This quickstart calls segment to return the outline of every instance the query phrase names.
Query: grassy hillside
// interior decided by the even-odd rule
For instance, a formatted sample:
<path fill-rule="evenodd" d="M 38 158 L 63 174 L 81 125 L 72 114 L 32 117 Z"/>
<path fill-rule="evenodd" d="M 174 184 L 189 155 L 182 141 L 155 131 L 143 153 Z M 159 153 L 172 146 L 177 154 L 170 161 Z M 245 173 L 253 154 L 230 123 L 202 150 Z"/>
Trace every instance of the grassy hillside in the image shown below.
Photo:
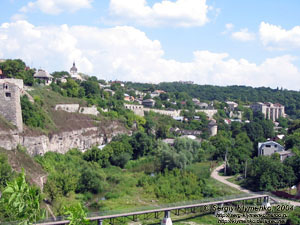
<path fill-rule="evenodd" d="M 12 124 L 6 120 L 0 115 L 0 130 L 4 131 L 8 131 L 16 129 L 16 127 Z"/>
<path fill-rule="evenodd" d="M 36 162 L 33 158 L 26 154 L 26 152 L 20 146 L 17 150 L 13 150 L 9 151 L 2 148 L 0 148 L 0 153 L 7 155 L 8 161 L 10 164 L 13 170 L 17 172 L 21 172 L 22 168 L 25 170 L 28 181 L 32 184 L 42 187 L 42 183 L 46 183 L 46 178 L 47 174 L 43 169 L 41 165 Z M 43 178 L 43 182 L 42 181 Z"/>
<path fill-rule="evenodd" d="M 34 104 L 38 106 L 43 111 L 47 121 L 46 125 L 44 129 L 30 127 L 31 132 L 35 132 L 37 133 L 41 132 L 46 133 L 54 133 L 58 132 L 74 130 L 89 127 L 97 125 L 94 117 L 77 113 L 70 113 L 63 111 L 59 111 L 53 110 L 57 104 L 78 104 L 81 106 L 87 106 L 86 100 L 82 99 L 65 97 L 57 93 L 52 91 L 46 87 L 39 87 L 29 92 L 35 100 Z M 100 117 L 96 119 L 97 121 L 101 120 Z"/>

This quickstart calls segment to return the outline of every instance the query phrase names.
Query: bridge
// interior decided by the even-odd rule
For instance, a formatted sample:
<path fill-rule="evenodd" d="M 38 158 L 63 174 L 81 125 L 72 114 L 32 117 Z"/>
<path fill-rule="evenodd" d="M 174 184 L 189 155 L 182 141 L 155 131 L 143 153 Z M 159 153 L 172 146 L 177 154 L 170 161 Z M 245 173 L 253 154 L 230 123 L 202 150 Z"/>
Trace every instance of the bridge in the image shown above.
<path fill-rule="evenodd" d="M 144 207 L 139 210 L 135 211 L 112 211 L 96 213 L 89 214 L 87 218 L 90 221 L 97 221 L 97 225 L 102 225 L 104 220 L 109 220 L 112 225 L 115 218 L 119 218 L 126 217 L 132 217 L 133 221 L 137 221 L 137 216 L 142 215 L 154 214 L 156 219 L 158 219 L 160 213 L 164 213 L 164 217 L 163 220 L 165 224 L 173 224 L 166 221 L 171 221 L 170 217 L 171 215 L 171 211 L 175 212 L 175 214 L 179 216 L 180 210 L 190 210 L 191 212 L 195 212 L 196 208 L 202 208 L 206 207 L 207 210 L 210 206 L 217 205 L 221 205 L 251 200 L 257 200 L 258 203 L 265 204 L 269 203 L 270 199 L 270 196 L 266 194 L 240 194 L 242 195 L 229 196 L 222 198 L 216 198 L 208 200 L 208 199 L 200 201 L 191 201 L 189 202 L 172 204 L 158 207 Z M 57 218 L 57 220 L 52 219 L 43 221 L 35 224 L 38 225 L 63 225 L 68 224 L 71 222 L 64 218 Z"/>

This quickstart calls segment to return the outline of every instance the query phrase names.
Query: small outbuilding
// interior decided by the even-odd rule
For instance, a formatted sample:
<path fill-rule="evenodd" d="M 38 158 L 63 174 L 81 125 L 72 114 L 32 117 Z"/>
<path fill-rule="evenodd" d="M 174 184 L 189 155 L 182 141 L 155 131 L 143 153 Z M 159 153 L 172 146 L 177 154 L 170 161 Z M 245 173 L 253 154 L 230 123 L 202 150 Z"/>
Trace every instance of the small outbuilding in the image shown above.
<path fill-rule="evenodd" d="M 50 85 L 52 83 L 53 79 L 53 78 L 47 71 L 40 69 L 34 74 L 34 78 L 44 82 L 45 85 Z"/>

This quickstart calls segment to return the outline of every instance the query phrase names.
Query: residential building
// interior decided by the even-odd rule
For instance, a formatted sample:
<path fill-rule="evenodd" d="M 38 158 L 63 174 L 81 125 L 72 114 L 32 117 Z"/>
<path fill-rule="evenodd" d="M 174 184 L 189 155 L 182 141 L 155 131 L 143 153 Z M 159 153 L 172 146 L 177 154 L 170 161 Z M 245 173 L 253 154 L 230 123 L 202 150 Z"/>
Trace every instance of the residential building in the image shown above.
<path fill-rule="evenodd" d="M 150 107 L 154 107 L 155 103 L 155 100 L 151 99 L 145 99 L 147 100 L 143 100 L 142 105 L 143 103 L 143 106 L 148 107 L 152 108 Z"/>
<path fill-rule="evenodd" d="M 232 111 L 239 106 L 238 105 L 238 104 L 232 101 L 226 101 L 226 105 L 227 104 L 230 111 Z"/>
<path fill-rule="evenodd" d="M 272 141 L 268 141 L 266 142 L 262 142 L 264 143 L 259 142 L 258 145 L 258 156 L 262 155 L 267 156 L 269 156 L 275 153 L 275 152 L 279 152 L 284 151 L 284 147 L 277 143 L 277 142 Z"/>
<path fill-rule="evenodd" d="M 242 111 L 230 111 L 229 113 L 229 117 L 232 118 L 236 118 L 241 120 L 242 118 Z"/>
<path fill-rule="evenodd" d="M 200 104 L 200 100 L 199 100 L 196 98 L 192 98 L 193 103 L 196 105 Z"/>
<path fill-rule="evenodd" d="M 270 120 L 275 121 L 280 117 L 285 117 L 285 107 L 282 105 L 278 103 L 276 103 L 274 104 L 269 102 L 265 103 L 264 103 L 259 102 L 252 105 L 251 104 L 251 109 L 254 111 L 258 111 L 264 114 L 266 119 L 272 119 Z"/>
<path fill-rule="evenodd" d="M 173 116 L 172 118 L 177 121 L 178 121 L 182 122 L 184 119 L 184 117 L 182 116 Z"/>
<path fill-rule="evenodd" d="M 112 97 L 115 93 L 116 92 L 110 89 L 104 89 L 103 91 L 110 93 Z"/>
<path fill-rule="evenodd" d="M 121 87 L 124 87 L 125 86 L 123 82 L 122 81 L 114 80 L 116 81 L 111 81 L 110 85 L 111 84 L 120 84 Z"/>
<path fill-rule="evenodd" d="M 52 83 L 53 79 L 53 78 L 47 71 L 40 69 L 34 74 L 34 78 L 38 79 L 46 83 L 44 84 L 46 85 L 50 85 Z"/>
<path fill-rule="evenodd" d="M 112 86 L 108 84 L 106 85 L 99 83 L 99 88 L 101 89 L 110 88 Z"/>
<path fill-rule="evenodd" d="M 124 96 L 124 101 L 128 101 L 132 102 L 136 100 L 135 99 L 134 97 L 129 95 L 125 93 Z"/>
<path fill-rule="evenodd" d="M 269 156 L 275 153 L 278 153 L 280 156 L 280 160 L 282 161 L 286 158 L 291 156 L 294 154 L 290 151 L 285 151 L 284 147 L 282 146 L 278 143 L 274 141 L 266 141 L 268 142 L 258 143 L 258 156 L 262 155 L 267 156 Z"/>
<path fill-rule="evenodd" d="M 135 90 L 135 94 L 138 96 L 145 96 L 147 94 L 141 91 Z"/>
<path fill-rule="evenodd" d="M 206 109 L 210 106 L 208 104 L 204 102 L 199 102 L 201 103 L 197 104 L 200 108 L 201 109 Z"/>

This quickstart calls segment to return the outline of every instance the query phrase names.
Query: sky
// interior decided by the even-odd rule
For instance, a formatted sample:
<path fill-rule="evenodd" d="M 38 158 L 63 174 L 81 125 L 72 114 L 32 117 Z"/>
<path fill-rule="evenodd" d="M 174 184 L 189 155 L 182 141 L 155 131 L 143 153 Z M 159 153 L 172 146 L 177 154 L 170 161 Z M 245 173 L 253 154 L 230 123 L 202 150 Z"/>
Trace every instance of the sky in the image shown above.
<path fill-rule="evenodd" d="M 74 60 L 80 72 L 106 80 L 114 80 L 157 83 L 165 81 L 193 81 L 198 84 L 227 85 L 243 85 L 257 87 L 266 87 L 290 89 L 299 91 L 300 77 L 300 4 L 299 0 L 159 0 L 0 0 L 0 58 L 5 59 L 21 58 L 28 66 L 40 69 L 44 69 L 51 73 L 55 71 L 69 71 Z"/>

